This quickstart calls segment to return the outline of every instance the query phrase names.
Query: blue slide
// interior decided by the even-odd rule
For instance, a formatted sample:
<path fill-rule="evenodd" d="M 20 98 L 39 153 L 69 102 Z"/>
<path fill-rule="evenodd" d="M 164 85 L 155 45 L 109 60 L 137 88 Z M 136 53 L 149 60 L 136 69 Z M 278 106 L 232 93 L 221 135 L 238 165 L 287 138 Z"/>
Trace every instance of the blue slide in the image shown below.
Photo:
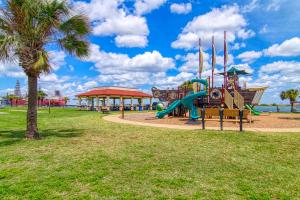
<path fill-rule="evenodd" d="M 170 113 L 177 107 L 181 105 L 181 104 L 188 108 L 191 112 L 190 113 L 190 118 L 193 119 L 197 119 L 199 118 L 197 109 L 194 105 L 194 100 L 199 97 L 201 96 L 205 96 L 207 95 L 207 91 L 206 90 L 202 90 L 202 91 L 194 93 L 195 92 L 192 92 L 181 100 L 176 100 L 168 106 L 168 108 L 162 111 L 157 113 L 156 116 L 158 118 L 162 118 L 166 115 Z M 193 79 L 192 78 L 191 83 L 197 82 L 202 84 L 206 86 L 207 87 L 208 85 L 207 81 L 202 79 Z"/>

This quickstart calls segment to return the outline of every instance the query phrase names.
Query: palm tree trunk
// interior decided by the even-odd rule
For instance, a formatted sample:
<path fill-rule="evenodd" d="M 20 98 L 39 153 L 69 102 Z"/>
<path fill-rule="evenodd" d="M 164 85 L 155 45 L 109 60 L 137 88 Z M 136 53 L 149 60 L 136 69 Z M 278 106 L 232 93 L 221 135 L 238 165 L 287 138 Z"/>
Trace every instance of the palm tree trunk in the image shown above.
<path fill-rule="evenodd" d="M 294 110 L 294 102 L 291 102 L 291 112 L 295 111 Z"/>
<path fill-rule="evenodd" d="M 37 125 L 37 76 L 33 76 L 29 75 L 28 78 L 28 102 L 27 121 L 27 126 L 26 137 L 30 139 L 36 139 L 40 137 L 38 132 Z"/>

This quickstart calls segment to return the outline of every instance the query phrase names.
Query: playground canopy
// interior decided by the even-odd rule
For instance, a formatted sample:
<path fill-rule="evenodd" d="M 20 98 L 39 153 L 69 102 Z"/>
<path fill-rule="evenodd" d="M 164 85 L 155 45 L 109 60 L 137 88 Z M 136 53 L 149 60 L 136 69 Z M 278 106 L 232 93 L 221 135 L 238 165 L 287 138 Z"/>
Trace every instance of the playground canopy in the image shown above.
<path fill-rule="evenodd" d="M 131 100 L 130 105 L 132 111 L 133 109 L 133 100 L 136 99 L 140 100 L 140 101 L 143 106 L 143 100 L 146 99 L 150 99 L 150 108 L 152 104 L 152 95 L 143 92 L 136 89 L 120 87 L 98 87 L 86 92 L 76 95 L 76 96 L 79 100 L 79 105 L 81 108 L 82 104 L 82 100 L 85 99 L 89 108 L 93 109 L 96 102 L 96 110 L 101 110 L 101 107 L 104 106 L 110 109 L 111 105 L 110 101 L 112 98 L 113 102 L 113 106 L 115 106 L 115 101 L 117 98 L 120 102 L 120 110 L 123 109 L 123 103 L 126 99 L 130 99 Z M 101 103 L 102 105 L 99 104 Z"/>
<path fill-rule="evenodd" d="M 232 75 L 250 75 L 250 73 L 249 73 L 244 70 L 237 69 L 236 67 L 232 67 L 227 71 L 227 75 L 231 76 Z M 217 74 L 224 75 L 224 72 L 220 73 Z"/>

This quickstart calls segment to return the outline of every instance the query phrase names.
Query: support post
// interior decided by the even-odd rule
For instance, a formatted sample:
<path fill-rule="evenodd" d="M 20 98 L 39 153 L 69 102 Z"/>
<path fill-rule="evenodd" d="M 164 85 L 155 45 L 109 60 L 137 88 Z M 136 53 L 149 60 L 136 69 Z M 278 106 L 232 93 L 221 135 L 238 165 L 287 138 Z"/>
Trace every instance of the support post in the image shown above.
<path fill-rule="evenodd" d="M 150 99 L 150 103 L 149 110 L 152 111 L 152 96 Z"/>
<path fill-rule="evenodd" d="M 96 109 L 99 113 L 100 110 L 99 105 L 99 97 L 97 95 L 96 100 Z"/>
<path fill-rule="evenodd" d="M 202 128 L 204 131 L 205 127 L 205 107 L 203 106 L 201 114 L 202 118 Z"/>
<path fill-rule="evenodd" d="M 120 100 L 119 110 L 123 111 L 124 109 L 123 104 L 124 106 L 123 102 L 124 100 L 122 96 L 121 95 Z"/>
<path fill-rule="evenodd" d="M 108 96 L 106 97 L 107 103 L 107 108 L 109 112 L 110 110 L 110 97 Z"/>
<path fill-rule="evenodd" d="M 81 111 L 82 102 L 82 98 L 80 96 L 79 101 L 79 107 Z"/>
<path fill-rule="evenodd" d="M 125 111 L 124 106 L 124 100 L 122 98 L 122 102 L 119 103 L 122 103 L 122 108 L 121 113 L 122 111 L 122 119 L 124 119 L 124 109 Z"/>
<path fill-rule="evenodd" d="M 86 98 L 87 102 L 87 108 L 85 109 L 90 110 L 91 102 L 89 97 Z"/>
<path fill-rule="evenodd" d="M 239 110 L 239 118 L 240 118 L 239 122 L 240 128 L 240 132 L 244 131 L 243 130 L 243 110 Z"/>
<path fill-rule="evenodd" d="M 221 107 L 219 111 L 220 119 L 220 130 L 223 131 L 223 119 L 224 109 L 222 108 Z"/>
<path fill-rule="evenodd" d="M 133 103 L 133 98 L 131 96 L 130 109 L 132 112 L 134 110 Z"/>
<path fill-rule="evenodd" d="M 91 105 L 90 110 L 93 111 L 94 111 L 94 97 L 91 97 Z"/>

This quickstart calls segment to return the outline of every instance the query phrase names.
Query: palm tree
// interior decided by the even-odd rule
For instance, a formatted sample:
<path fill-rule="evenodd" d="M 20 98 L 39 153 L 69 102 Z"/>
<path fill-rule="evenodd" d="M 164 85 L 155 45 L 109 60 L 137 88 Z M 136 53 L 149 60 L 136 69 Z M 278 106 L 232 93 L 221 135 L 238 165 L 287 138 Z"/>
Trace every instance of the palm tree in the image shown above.
<path fill-rule="evenodd" d="M 13 100 L 17 100 L 18 98 L 16 95 L 13 94 L 7 95 L 6 99 L 7 97 L 7 101 L 8 99 L 12 108 L 13 105 Z M 17 103 L 17 102 L 16 101 L 16 103 Z"/>
<path fill-rule="evenodd" d="M 299 94 L 299 90 L 294 89 L 290 89 L 286 91 L 282 91 L 280 95 L 280 97 L 282 100 L 289 99 L 291 106 L 291 112 L 295 111 L 294 110 L 294 103 L 298 97 L 300 93 Z"/>
<path fill-rule="evenodd" d="M 64 107 L 65 107 L 70 99 L 68 97 L 64 97 Z"/>
<path fill-rule="evenodd" d="M 43 102 L 46 96 L 48 96 L 43 90 L 39 90 L 38 93 L 38 104 L 39 104 L 40 99 L 42 104 L 43 104 Z"/>
<path fill-rule="evenodd" d="M 181 89 L 193 90 L 193 83 L 192 85 L 191 81 L 186 81 L 179 86 Z"/>
<path fill-rule="evenodd" d="M 50 73 L 51 68 L 48 57 L 48 52 L 49 46 L 53 47 L 54 44 L 70 53 L 79 57 L 88 56 L 89 44 L 86 38 L 90 31 L 89 23 L 86 17 L 82 15 L 71 15 L 71 10 L 66 1 L 60 0 L 7 0 L 4 6 L 0 11 L 0 61 L 17 61 L 24 71 L 28 78 L 28 100 L 27 125 L 26 138 L 40 138 L 37 127 L 37 84 L 39 76 L 43 73 Z"/>

